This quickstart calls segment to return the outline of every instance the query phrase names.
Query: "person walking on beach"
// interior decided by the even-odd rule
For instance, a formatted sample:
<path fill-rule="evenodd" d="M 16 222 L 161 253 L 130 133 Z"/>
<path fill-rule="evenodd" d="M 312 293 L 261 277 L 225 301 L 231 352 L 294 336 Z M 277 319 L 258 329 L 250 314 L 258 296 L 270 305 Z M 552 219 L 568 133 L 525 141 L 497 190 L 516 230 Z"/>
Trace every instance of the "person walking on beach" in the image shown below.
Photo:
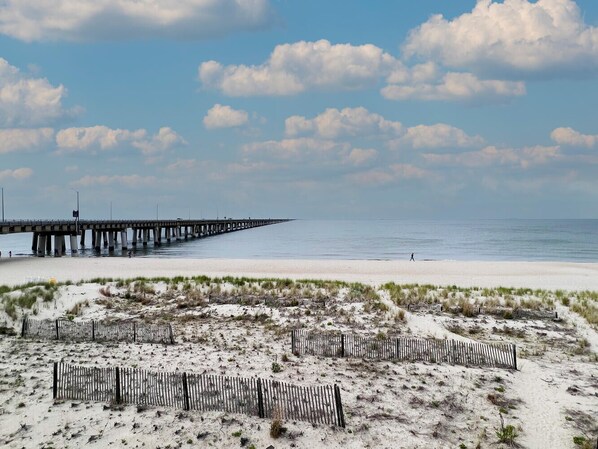
<path fill-rule="evenodd" d="M 415 261 L 414 257 L 414 253 L 411 253 L 410 261 Z"/>

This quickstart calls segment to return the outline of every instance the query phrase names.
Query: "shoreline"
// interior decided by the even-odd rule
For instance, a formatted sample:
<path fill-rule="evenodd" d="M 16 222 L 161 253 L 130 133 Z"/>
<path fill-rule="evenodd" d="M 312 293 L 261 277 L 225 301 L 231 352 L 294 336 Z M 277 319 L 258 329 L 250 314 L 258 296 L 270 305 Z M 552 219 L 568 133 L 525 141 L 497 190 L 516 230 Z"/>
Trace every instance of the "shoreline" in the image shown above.
<path fill-rule="evenodd" d="M 598 263 L 558 262 L 422 261 L 338 260 L 287 260 L 214 259 L 125 258 L 109 257 L 92 258 L 80 257 L 50 258 L 32 258 L 0 259 L 0 285 L 16 285 L 34 281 L 43 281 L 53 278 L 60 282 L 69 281 L 76 282 L 102 277 L 116 278 L 193 276 L 204 275 L 211 277 L 222 277 L 226 276 L 260 278 L 325 279 L 379 285 L 388 282 L 408 284 L 456 285 L 460 287 L 500 287 L 575 290 L 598 290 Z"/>

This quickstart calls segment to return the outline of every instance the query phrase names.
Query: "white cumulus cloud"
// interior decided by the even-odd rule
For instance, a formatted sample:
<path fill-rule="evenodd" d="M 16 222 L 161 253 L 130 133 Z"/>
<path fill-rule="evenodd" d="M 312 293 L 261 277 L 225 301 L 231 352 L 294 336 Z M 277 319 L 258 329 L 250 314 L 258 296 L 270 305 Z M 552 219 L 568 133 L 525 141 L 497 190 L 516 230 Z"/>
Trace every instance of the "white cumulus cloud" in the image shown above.
<path fill-rule="evenodd" d="M 132 141 L 132 146 L 140 150 L 147 155 L 163 152 L 169 150 L 174 147 L 180 145 L 185 145 L 187 142 L 182 137 L 169 127 L 163 127 L 159 129 L 158 133 L 146 139 L 137 139 Z"/>
<path fill-rule="evenodd" d="M 245 144 L 241 149 L 246 153 L 264 153 L 275 157 L 284 159 L 302 157 L 309 155 L 316 157 L 325 154 L 338 150 L 348 150 L 349 144 L 340 143 L 330 140 L 317 139 L 304 137 L 304 138 L 274 140 Z"/>
<path fill-rule="evenodd" d="M 104 186 L 115 185 L 121 185 L 131 187 L 156 186 L 157 178 L 153 176 L 142 176 L 134 174 L 135 175 L 101 175 L 95 176 L 87 175 L 71 183 L 74 187 Z"/>
<path fill-rule="evenodd" d="M 29 129 L 25 128 L 17 128 L 15 129 L 0 129 L 0 154 L 25 150 L 29 150 L 37 148 L 53 143 L 54 131 L 52 128 Z"/>
<path fill-rule="evenodd" d="M 167 2 L 151 0 L 5 0 L 0 3 L 0 33 L 25 41 L 65 40 L 74 41 L 106 40 L 163 37 L 181 39 L 197 39 L 224 35 L 239 30 L 249 30 L 261 28 L 269 24 L 273 16 L 268 0 L 172 0 Z"/>
<path fill-rule="evenodd" d="M 46 78 L 34 78 L 23 73 L 17 68 L 11 65 L 4 59 L 0 57 L 0 126 L 9 127 L 29 127 L 48 124 L 73 114 L 75 112 L 64 109 L 62 101 L 66 95 L 66 90 L 63 85 L 53 86 Z"/>
<path fill-rule="evenodd" d="M 402 49 L 406 56 L 415 56 L 441 62 L 445 66 L 469 70 L 478 73 L 500 73 L 518 77 L 524 74 L 538 75 L 543 73 L 560 74 L 596 71 L 598 67 L 598 28 L 586 24 L 576 3 L 572 0 L 505 0 L 501 2 L 489 0 L 478 0 L 472 11 L 450 20 L 445 19 L 442 15 L 435 15 L 411 32 Z"/>
<path fill-rule="evenodd" d="M 134 130 L 114 129 L 104 126 L 99 125 L 91 127 L 76 127 L 60 130 L 56 135 L 56 142 L 59 152 L 67 152 L 109 150 L 128 144 L 140 150 L 145 154 L 150 154 L 167 150 L 178 144 L 184 144 L 186 141 L 170 128 L 166 127 L 160 128 L 159 132 L 153 136 L 149 136 L 147 130 L 143 129 Z"/>
<path fill-rule="evenodd" d="M 505 98 L 524 95 L 526 91 L 525 84 L 520 81 L 490 80 L 480 79 L 471 73 L 450 72 L 443 75 L 438 80 L 430 80 L 426 79 L 421 82 L 411 79 L 409 84 L 390 84 L 381 90 L 381 94 L 386 98 L 392 100 L 408 100 L 412 99 L 425 100 L 458 101 L 499 101 Z"/>
<path fill-rule="evenodd" d="M 90 149 L 98 149 L 105 150 L 114 148 L 125 142 L 144 139 L 147 134 L 146 130 L 141 129 L 134 131 L 119 129 L 114 129 L 104 126 L 99 125 L 91 127 L 76 127 L 64 129 L 59 131 L 56 136 L 56 142 L 59 149 L 63 151 L 82 151 Z"/>
<path fill-rule="evenodd" d="M 561 127 L 553 130 L 550 135 L 551 139 L 558 144 L 572 146 L 592 148 L 598 144 L 598 135 L 591 135 L 583 134 L 569 127 Z"/>
<path fill-rule="evenodd" d="M 375 84 L 379 81 L 380 76 L 391 72 L 398 62 L 394 57 L 372 44 L 355 46 L 350 44 L 332 44 L 325 39 L 314 42 L 303 41 L 276 46 L 267 61 L 260 65 L 234 65 L 224 66 L 216 61 L 206 61 L 199 66 L 199 78 L 204 86 L 217 89 L 230 96 L 273 95 L 292 95 L 312 89 L 330 89 L 339 90 L 356 89 Z"/>
<path fill-rule="evenodd" d="M 0 170 L 0 180 L 20 180 L 30 178 L 33 173 L 33 169 L 26 167 L 22 167 L 24 168 L 10 169 Z"/>
<path fill-rule="evenodd" d="M 344 152 L 343 156 L 343 160 L 347 163 L 356 166 L 362 165 L 374 159 L 378 156 L 378 151 L 374 149 L 368 149 L 354 148 L 349 151 Z"/>
<path fill-rule="evenodd" d="M 495 146 L 488 146 L 480 150 L 455 154 L 441 154 L 429 153 L 423 155 L 424 159 L 431 163 L 453 165 L 460 165 L 468 167 L 481 167 L 495 165 L 506 165 L 519 166 L 525 169 L 535 165 L 545 164 L 561 157 L 560 148 L 557 146 L 541 146 L 537 146 L 518 148 L 499 148 Z"/>
<path fill-rule="evenodd" d="M 379 114 L 370 111 L 362 107 L 341 109 L 329 108 L 313 118 L 307 118 L 303 116 L 290 116 L 285 121 L 285 133 L 289 136 L 307 135 L 325 139 L 373 137 L 384 139 L 391 149 L 395 149 L 405 146 L 416 148 L 432 148 L 455 147 L 464 148 L 483 145 L 484 141 L 480 136 L 471 136 L 461 129 L 446 124 L 424 125 L 419 125 L 412 127 L 405 127 L 398 121 L 387 120 Z"/>
<path fill-rule="evenodd" d="M 229 106 L 219 104 L 215 104 L 207 113 L 203 120 L 204 125 L 207 129 L 226 128 L 242 126 L 248 122 L 248 112 L 241 110 L 236 110 Z"/>
<path fill-rule="evenodd" d="M 434 178 L 434 175 L 430 172 L 410 164 L 393 164 L 385 169 L 380 168 L 351 174 L 347 176 L 350 181 L 360 184 L 369 185 L 387 184 L 403 180 L 430 178 Z"/>
<path fill-rule="evenodd" d="M 347 136 L 370 135 L 383 133 L 386 134 L 397 134 L 401 132 L 402 126 L 400 122 L 386 120 L 380 114 L 369 112 L 366 108 L 360 107 L 355 108 L 345 108 L 341 110 L 333 108 L 329 108 L 312 119 L 308 119 L 302 116 L 292 116 L 286 119 L 285 124 L 285 131 L 287 135 L 294 136 L 307 133 L 314 134 L 324 138 L 335 138 L 341 136 Z"/>
<path fill-rule="evenodd" d="M 395 149 L 407 146 L 417 149 L 424 148 L 448 148 L 453 147 L 464 148 L 478 146 L 484 144 L 484 139 L 479 136 L 470 136 L 461 129 L 445 124 L 440 123 L 433 125 L 419 125 L 407 128 L 404 133 L 400 138 L 389 141 L 389 147 Z"/>

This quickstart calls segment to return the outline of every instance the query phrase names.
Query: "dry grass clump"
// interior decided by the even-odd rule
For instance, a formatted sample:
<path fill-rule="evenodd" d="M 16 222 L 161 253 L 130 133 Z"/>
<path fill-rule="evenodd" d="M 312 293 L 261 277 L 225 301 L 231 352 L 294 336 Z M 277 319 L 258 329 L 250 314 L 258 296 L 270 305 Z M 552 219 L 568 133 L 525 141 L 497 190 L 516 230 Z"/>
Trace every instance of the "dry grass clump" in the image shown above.
<path fill-rule="evenodd" d="M 141 280 L 136 282 L 135 282 L 133 286 L 133 291 L 137 293 L 146 294 L 156 294 L 155 289 L 153 285 L 146 282 L 146 281 Z"/>
<path fill-rule="evenodd" d="M 283 426 L 283 422 L 282 418 L 283 414 L 280 405 L 276 405 L 273 409 L 272 414 L 272 420 L 270 428 L 270 435 L 273 439 L 277 439 L 284 433 L 285 429 Z"/>
<path fill-rule="evenodd" d="M 195 288 L 195 289 L 186 290 L 185 299 L 177 301 L 177 308 L 180 309 L 203 307 L 207 305 L 206 299 L 204 295 L 200 289 Z"/>
<path fill-rule="evenodd" d="M 580 300 L 576 300 L 570 307 L 570 309 L 586 319 L 591 326 L 598 326 L 598 305 L 594 304 L 594 303 L 587 299 L 582 299 Z"/>
<path fill-rule="evenodd" d="M 114 296 L 111 291 L 110 286 L 104 286 L 99 289 L 99 292 L 102 296 L 107 297 L 112 297 Z"/>
<path fill-rule="evenodd" d="M 74 305 L 71 309 L 67 311 L 67 316 L 80 316 L 84 308 L 89 306 L 89 301 L 83 301 Z"/>

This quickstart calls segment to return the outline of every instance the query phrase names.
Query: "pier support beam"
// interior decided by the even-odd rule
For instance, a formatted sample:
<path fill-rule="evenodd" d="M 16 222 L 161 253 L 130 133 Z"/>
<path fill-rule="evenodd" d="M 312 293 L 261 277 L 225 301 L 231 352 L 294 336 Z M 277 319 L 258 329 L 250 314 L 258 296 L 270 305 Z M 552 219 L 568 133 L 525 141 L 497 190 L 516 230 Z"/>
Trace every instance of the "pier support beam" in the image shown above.
<path fill-rule="evenodd" d="M 77 254 L 78 252 L 78 248 L 77 235 L 70 235 L 70 244 L 71 254 Z"/>
<path fill-rule="evenodd" d="M 132 231 L 132 246 L 135 247 L 136 247 L 137 243 L 137 232 L 138 232 L 136 228 L 133 228 Z"/>
<path fill-rule="evenodd" d="M 126 229 L 122 231 L 121 232 L 121 246 L 122 250 L 126 251 L 128 248 L 127 233 Z"/>
<path fill-rule="evenodd" d="M 153 236 L 154 246 L 159 246 L 160 244 L 159 236 L 160 232 L 160 228 L 159 227 L 155 227 L 153 231 Z"/>
<path fill-rule="evenodd" d="M 81 235 L 80 240 L 80 245 L 83 249 L 85 246 L 85 230 L 80 229 L 82 230 L 80 230 Z"/>
<path fill-rule="evenodd" d="M 143 228 L 143 245 L 144 247 L 148 245 L 149 235 L 149 229 L 145 228 L 144 230 Z"/>
<path fill-rule="evenodd" d="M 37 252 L 38 250 L 38 243 L 39 233 L 35 232 L 33 233 L 32 244 L 32 251 Z"/>
<path fill-rule="evenodd" d="M 102 237 L 102 232 L 98 230 L 96 230 L 95 232 L 94 230 L 95 238 L 94 250 L 98 252 L 101 251 Z"/>
<path fill-rule="evenodd" d="M 169 244 L 171 241 L 171 229 L 172 228 L 168 227 L 165 229 L 166 235 L 166 239 Z"/>
<path fill-rule="evenodd" d="M 46 246 L 46 235 L 42 234 L 41 233 L 38 237 L 37 255 L 40 257 L 44 257 L 45 256 Z"/>
<path fill-rule="evenodd" d="M 51 235 L 47 235 L 47 239 L 46 237 L 45 242 L 46 247 L 45 249 L 46 253 L 51 255 L 52 253 L 52 248 Z"/>
<path fill-rule="evenodd" d="M 59 257 L 63 255 L 62 250 L 62 243 L 61 239 L 64 237 L 60 235 L 54 235 L 54 255 L 58 257 Z"/>
<path fill-rule="evenodd" d="M 108 235 L 107 231 L 103 231 L 102 233 L 103 237 L 103 244 L 104 248 L 107 248 L 108 246 Z"/>
<path fill-rule="evenodd" d="M 108 248 L 110 252 L 113 252 L 115 248 L 114 237 L 115 232 L 110 231 L 109 233 L 108 231 Z"/>

